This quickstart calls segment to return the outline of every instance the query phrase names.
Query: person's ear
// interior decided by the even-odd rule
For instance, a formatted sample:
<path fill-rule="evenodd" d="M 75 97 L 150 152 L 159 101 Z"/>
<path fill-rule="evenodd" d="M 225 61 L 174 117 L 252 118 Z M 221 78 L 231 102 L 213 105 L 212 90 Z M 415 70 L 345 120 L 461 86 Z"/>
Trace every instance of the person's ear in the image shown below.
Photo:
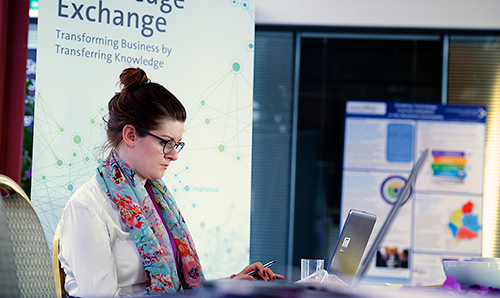
<path fill-rule="evenodd" d="M 137 132 L 134 126 L 128 124 L 124 126 L 124 127 L 122 130 L 122 136 L 123 140 L 127 145 L 128 146 L 132 148 L 136 146 L 135 145 L 137 138 Z"/>

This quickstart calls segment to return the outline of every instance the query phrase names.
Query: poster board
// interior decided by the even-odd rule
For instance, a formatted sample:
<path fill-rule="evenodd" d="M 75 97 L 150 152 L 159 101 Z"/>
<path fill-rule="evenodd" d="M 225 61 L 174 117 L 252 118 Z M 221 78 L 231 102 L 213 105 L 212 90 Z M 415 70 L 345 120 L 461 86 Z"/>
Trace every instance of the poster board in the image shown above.
<path fill-rule="evenodd" d="M 176 162 L 171 165 L 163 178 L 174 196 L 193 236 L 206 277 L 210 279 L 229 275 L 242 269 L 249 260 L 253 69 L 255 3 L 251 0 L 205 1 L 199 0 L 56 0 L 39 0 L 37 72 L 32 183 L 32 201 L 42 223 L 50 248 L 55 229 L 67 201 L 75 191 L 93 175 L 102 156 L 99 148 L 105 141 L 104 118 L 107 112 L 107 103 L 119 88 L 119 75 L 125 67 L 142 67 L 152 81 L 162 84 L 181 100 L 188 112 L 183 139 L 186 145 Z"/>
<path fill-rule="evenodd" d="M 468 257 L 481 255 L 481 236 L 484 159 L 486 131 L 486 111 L 485 107 L 389 102 L 370 102 L 348 101 L 346 108 L 341 215 L 346 214 L 349 209 L 353 208 L 375 213 L 379 219 L 372 234 L 376 235 L 405 182 L 414 163 L 428 145 L 432 149 L 419 175 L 408 199 L 403 204 L 365 278 L 369 282 L 388 282 L 404 284 L 438 284 L 446 279 L 441 265 L 443 259 L 455 259 L 462 260 Z"/>

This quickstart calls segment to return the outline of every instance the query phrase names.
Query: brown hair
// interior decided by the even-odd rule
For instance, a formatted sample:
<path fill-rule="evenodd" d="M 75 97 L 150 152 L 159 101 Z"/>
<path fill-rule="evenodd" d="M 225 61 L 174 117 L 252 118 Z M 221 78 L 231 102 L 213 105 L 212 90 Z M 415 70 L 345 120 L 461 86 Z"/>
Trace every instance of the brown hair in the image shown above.
<path fill-rule="evenodd" d="M 135 127 L 139 136 L 145 135 L 141 130 L 154 130 L 158 127 L 162 120 L 171 120 L 185 122 L 186 118 L 186 110 L 179 100 L 169 91 L 161 85 L 150 81 L 144 71 L 139 68 L 125 68 L 120 75 L 121 92 L 116 93 L 111 99 L 108 104 L 108 120 L 105 120 L 108 141 L 105 148 L 116 148 L 122 139 L 122 130 L 125 125 L 129 124 Z"/>

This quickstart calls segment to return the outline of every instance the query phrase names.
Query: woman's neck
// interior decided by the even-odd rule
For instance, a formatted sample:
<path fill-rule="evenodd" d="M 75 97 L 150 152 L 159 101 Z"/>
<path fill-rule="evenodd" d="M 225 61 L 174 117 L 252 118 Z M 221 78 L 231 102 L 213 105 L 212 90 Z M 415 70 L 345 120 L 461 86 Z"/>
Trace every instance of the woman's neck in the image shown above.
<path fill-rule="evenodd" d="M 128 165 L 135 171 L 133 163 L 131 161 L 129 147 L 125 144 L 122 142 L 114 149 L 116 154 L 122 160 Z M 140 180 L 142 185 L 145 186 L 147 179 L 142 177 L 136 172 L 137 178 L 138 176 Z"/>

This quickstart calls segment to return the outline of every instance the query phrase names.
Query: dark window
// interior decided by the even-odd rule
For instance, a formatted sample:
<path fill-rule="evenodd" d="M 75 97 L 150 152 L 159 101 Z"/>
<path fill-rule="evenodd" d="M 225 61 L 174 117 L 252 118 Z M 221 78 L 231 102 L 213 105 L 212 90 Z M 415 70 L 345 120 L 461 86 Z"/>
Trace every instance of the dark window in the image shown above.
<path fill-rule="evenodd" d="M 297 143 L 295 210 L 293 265 L 300 267 L 300 258 L 324 258 L 326 267 L 338 237 L 341 194 L 345 101 L 349 100 L 372 101 L 426 102 L 441 103 L 443 43 L 439 36 L 422 38 L 418 37 L 388 38 L 374 36 L 369 38 L 302 38 L 300 48 L 300 74 Z"/>

